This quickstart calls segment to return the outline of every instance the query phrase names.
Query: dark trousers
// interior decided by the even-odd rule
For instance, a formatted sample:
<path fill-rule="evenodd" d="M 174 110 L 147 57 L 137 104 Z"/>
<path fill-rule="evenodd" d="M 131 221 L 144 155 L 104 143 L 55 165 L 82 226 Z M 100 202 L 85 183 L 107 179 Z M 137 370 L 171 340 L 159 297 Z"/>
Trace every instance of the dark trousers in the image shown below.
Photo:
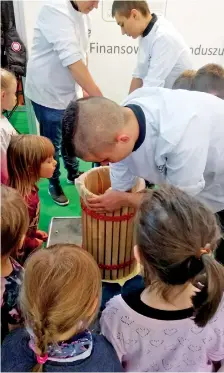
<path fill-rule="evenodd" d="M 64 163 L 64 165 L 68 173 L 68 177 L 72 180 L 78 173 L 79 163 L 76 157 L 68 157 L 61 146 L 62 142 L 62 118 L 65 110 L 59 110 L 46 107 L 38 104 L 32 101 L 33 108 L 38 121 L 40 126 L 40 134 L 50 139 L 53 144 L 55 148 L 55 153 L 54 157 L 57 162 L 57 165 L 54 173 L 50 181 L 52 183 L 58 183 L 60 175 L 60 167 L 59 154 L 61 149 L 61 153 Z"/>

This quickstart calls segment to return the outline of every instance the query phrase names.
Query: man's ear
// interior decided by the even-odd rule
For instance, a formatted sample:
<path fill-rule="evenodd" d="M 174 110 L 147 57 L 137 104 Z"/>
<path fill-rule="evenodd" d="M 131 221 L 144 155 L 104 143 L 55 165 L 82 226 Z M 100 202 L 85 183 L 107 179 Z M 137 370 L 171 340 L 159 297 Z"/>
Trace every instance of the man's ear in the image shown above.
<path fill-rule="evenodd" d="M 124 143 L 128 143 L 130 141 L 130 137 L 128 135 L 124 134 L 119 134 L 121 135 L 117 135 L 116 138 L 116 142 Z"/>
<path fill-rule="evenodd" d="M 138 10 L 134 9 L 132 9 L 131 12 L 130 17 L 131 15 L 134 19 L 138 19 L 139 14 Z"/>
<path fill-rule="evenodd" d="M 137 262 L 137 263 L 141 263 L 139 251 L 138 245 L 135 245 L 133 251 L 134 249 L 134 256 Z"/>

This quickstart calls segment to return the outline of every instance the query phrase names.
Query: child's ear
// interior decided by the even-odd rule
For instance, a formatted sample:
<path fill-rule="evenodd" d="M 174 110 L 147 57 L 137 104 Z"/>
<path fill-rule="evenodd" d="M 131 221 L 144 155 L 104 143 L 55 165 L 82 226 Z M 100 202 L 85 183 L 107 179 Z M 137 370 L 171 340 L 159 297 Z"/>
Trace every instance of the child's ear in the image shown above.
<path fill-rule="evenodd" d="M 1 98 L 4 99 L 5 95 L 5 90 L 1 90 Z"/>
<path fill-rule="evenodd" d="M 139 251 L 139 249 L 138 245 L 135 245 L 134 248 L 134 256 L 137 262 L 137 263 L 141 263 Z"/>

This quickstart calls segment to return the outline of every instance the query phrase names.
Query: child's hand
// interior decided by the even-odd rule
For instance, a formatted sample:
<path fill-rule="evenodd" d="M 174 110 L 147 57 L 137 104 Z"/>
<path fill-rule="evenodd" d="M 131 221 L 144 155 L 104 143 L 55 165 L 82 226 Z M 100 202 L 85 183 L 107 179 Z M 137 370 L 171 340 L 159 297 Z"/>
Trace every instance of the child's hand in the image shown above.
<path fill-rule="evenodd" d="M 44 241 L 40 239 L 36 238 L 36 241 L 38 245 L 35 250 L 37 250 L 41 248 L 43 244 Z"/>
<path fill-rule="evenodd" d="M 36 238 L 42 240 L 44 242 L 46 242 L 48 238 L 48 234 L 46 232 L 39 230 L 37 230 L 36 233 Z"/>

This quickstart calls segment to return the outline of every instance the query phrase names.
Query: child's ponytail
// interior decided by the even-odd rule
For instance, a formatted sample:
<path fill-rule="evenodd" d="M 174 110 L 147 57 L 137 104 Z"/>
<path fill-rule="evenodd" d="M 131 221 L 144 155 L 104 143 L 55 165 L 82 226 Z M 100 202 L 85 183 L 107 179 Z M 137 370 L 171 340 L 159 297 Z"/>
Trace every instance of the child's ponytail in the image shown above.
<path fill-rule="evenodd" d="M 43 321 L 36 321 L 33 329 L 35 336 L 35 347 L 39 352 L 40 350 L 39 354 L 36 354 L 37 362 L 37 364 L 33 367 L 32 372 L 43 372 L 43 366 L 44 364 L 47 360 L 47 353 L 48 343 L 53 340 L 51 340 L 49 334 L 49 330 L 44 326 L 45 322 Z"/>
<path fill-rule="evenodd" d="M 223 296 L 224 292 L 224 270 L 223 266 L 214 259 L 211 255 L 207 254 L 203 254 L 200 259 L 204 266 L 206 277 L 205 283 L 200 292 L 196 293 L 192 300 L 195 311 L 195 320 L 196 325 L 200 327 L 204 327 L 211 318 L 213 317 L 217 310 Z"/>

